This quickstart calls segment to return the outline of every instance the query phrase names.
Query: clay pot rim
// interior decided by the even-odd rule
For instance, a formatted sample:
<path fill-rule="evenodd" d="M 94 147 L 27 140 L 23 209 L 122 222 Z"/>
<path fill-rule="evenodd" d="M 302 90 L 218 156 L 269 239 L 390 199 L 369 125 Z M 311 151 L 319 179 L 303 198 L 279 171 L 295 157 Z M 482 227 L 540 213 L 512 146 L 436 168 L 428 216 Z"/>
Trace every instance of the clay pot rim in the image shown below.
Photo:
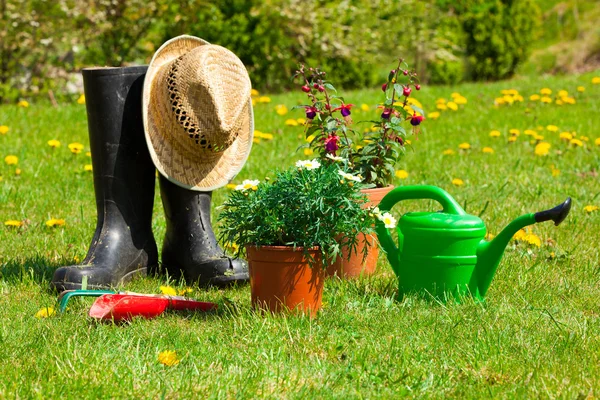
<path fill-rule="evenodd" d="M 259 250 L 262 249 L 266 249 L 270 251 L 290 251 L 303 252 L 305 248 L 299 246 L 294 248 L 293 246 L 271 245 L 260 245 L 258 246 L 249 244 L 244 246 L 247 250 L 251 248 Z M 307 251 L 312 252 L 320 252 L 320 246 L 313 246 L 315 247 L 308 248 Z"/>

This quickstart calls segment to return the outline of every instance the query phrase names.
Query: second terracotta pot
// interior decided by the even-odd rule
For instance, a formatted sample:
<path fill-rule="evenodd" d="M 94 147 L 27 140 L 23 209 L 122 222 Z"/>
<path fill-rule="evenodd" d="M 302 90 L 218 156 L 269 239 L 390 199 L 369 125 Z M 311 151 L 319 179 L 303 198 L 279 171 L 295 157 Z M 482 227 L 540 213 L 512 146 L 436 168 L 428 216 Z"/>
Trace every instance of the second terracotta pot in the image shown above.
<path fill-rule="evenodd" d="M 363 275 L 369 275 L 374 273 L 377 264 L 379 252 L 376 235 L 368 235 L 365 243 L 365 234 L 360 234 L 358 238 L 359 242 L 356 253 L 352 252 L 348 258 L 350 252 L 348 248 L 342 247 L 342 258 L 338 257 L 335 262 L 327 268 L 327 275 L 330 276 L 336 275 L 342 278 L 354 278 Z M 368 201 L 363 207 L 374 207 L 378 205 L 385 195 L 391 191 L 395 186 L 390 185 L 382 188 L 363 189 L 361 192 L 367 195 Z M 363 253 L 365 245 L 367 248 L 367 257 L 363 259 Z"/>
<path fill-rule="evenodd" d="M 263 246 L 259 247 L 247 246 L 247 257 L 249 265 L 252 304 L 255 309 L 262 309 L 274 312 L 289 310 L 298 310 L 314 317 L 321 306 L 323 286 L 325 278 L 325 271 L 321 266 L 321 255 L 317 248 L 308 251 L 315 259 L 316 263 L 311 267 L 309 263 L 309 258 L 303 253 L 303 249 L 283 246 Z"/>

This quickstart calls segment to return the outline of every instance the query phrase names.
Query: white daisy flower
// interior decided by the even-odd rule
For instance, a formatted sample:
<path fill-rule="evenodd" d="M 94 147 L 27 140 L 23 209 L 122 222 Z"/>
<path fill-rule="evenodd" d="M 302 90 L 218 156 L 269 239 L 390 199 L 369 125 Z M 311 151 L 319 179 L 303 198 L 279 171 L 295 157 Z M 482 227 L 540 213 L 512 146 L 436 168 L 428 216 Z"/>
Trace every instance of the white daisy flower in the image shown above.
<path fill-rule="evenodd" d="M 295 166 L 299 168 L 303 168 L 309 170 L 317 169 L 321 166 L 320 162 L 315 159 L 311 160 L 301 160 L 296 162 Z"/>
<path fill-rule="evenodd" d="M 241 185 L 236 185 L 235 190 L 243 191 L 256 188 L 260 182 L 259 180 L 244 180 Z"/>
<path fill-rule="evenodd" d="M 358 176 L 353 175 L 345 172 L 341 170 L 338 170 L 338 173 L 345 179 L 351 181 L 360 182 L 362 179 Z"/>
<path fill-rule="evenodd" d="M 397 222 L 395 218 L 388 212 L 387 212 L 380 216 L 379 218 L 384 224 L 386 228 L 391 229 L 391 228 L 395 228 Z"/>
<path fill-rule="evenodd" d="M 326 157 L 332 160 L 337 162 L 341 162 L 345 160 L 344 158 L 339 156 L 335 156 L 331 154 L 327 154 Z"/>

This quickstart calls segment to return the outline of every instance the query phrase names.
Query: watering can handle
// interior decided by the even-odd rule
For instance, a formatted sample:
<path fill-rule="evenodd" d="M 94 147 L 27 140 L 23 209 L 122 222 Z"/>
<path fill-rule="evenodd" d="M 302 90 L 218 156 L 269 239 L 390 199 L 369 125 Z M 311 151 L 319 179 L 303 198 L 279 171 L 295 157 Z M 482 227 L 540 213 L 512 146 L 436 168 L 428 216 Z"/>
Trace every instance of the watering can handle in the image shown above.
<path fill-rule="evenodd" d="M 379 208 L 382 213 L 389 211 L 397 203 L 403 200 L 424 199 L 430 199 L 439 202 L 443 207 L 443 211 L 448 214 L 465 215 L 467 214 L 458 203 L 445 191 L 438 187 L 427 185 L 416 185 L 412 186 L 404 186 L 395 188 L 386 195 L 379 204 Z M 398 260 L 398 250 L 391 236 L 389 231 L 381 221 L 377 221 L 376 229 L 380 243 L 386 252 L 391 264 L 394 269 L 398 268 L 396 260 Z"/>

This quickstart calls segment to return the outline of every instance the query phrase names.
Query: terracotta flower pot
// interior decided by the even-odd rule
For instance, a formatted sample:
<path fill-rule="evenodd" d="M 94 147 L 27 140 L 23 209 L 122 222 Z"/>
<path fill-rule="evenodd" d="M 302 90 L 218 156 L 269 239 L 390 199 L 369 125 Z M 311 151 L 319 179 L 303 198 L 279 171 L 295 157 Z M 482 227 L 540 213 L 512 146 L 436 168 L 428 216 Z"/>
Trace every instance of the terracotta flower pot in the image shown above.
<path fill-rule="evenodd" d="M 264 309 L 274 312 L 289 310 L 299 310 L 314 317 L 321 306 L 323 286 L 325 278 L 325 271 L 320 266 L 321 254 L 316 248 L 309 251 L 318 263 L 312 268 L 309 264 L 309 258 L 305 256 L 302 249 L 283 246 L 263 246 L 259 247 L 247 246 L 247 258 L 249 264 L 252 306 L 256 309 Z"/>
<path fill-rule="evenodd" d="M 327 275 L 330 276 L 336 275 L 342 278 L 352 278 L 364 275 L 370 275 L 374 273 L 378 259 L 379 251 L 376 235 L 367 235 L 367 244 L 364 243 L 365 234 L 359 234 L 358 238 L 359 242 L 356 253 L 352 253 L 348 259 L 349 249 L 345 247 L 342 248 L 342 258 L 338 257 L 335 262 L 327 268 Z M 391 191 L 395 186 L 390 185 L 383 188 L 364 189 L 361 191 L 367 195 L 368 201 L 364 207 L 374 207 L 378 205 L 385 195 Z M 363 259 L 364 246 L 367 246 L 367 256 Z"/>

